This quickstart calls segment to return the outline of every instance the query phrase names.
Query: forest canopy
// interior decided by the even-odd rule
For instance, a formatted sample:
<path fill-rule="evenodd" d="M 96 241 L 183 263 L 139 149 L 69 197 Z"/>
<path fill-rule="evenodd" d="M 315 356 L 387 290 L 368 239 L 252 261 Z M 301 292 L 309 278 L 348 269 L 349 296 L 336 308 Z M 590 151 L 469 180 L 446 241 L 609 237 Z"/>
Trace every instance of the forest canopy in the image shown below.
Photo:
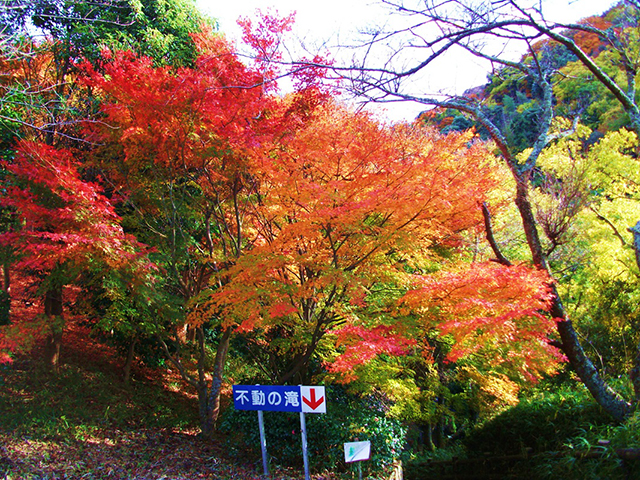
<path fill-rule="evenodd" d="M 637 67 L 639 5 L 624 0 L 603 15 L 571 24 L 550 24 L 539 9 L 524 7 L 514 0 L 494 3 L 485 16 L 462 1 L 409 5 L 389 0 L 386 4 L 423 24 L 441 26 L 437 38 L 422 37 L 427 56 L 405 70 L 368 65 L 369 57 L 348 67 L 318 56 L 287 62 L 282 51 L 293 19 L 264 15 L 243 21 L 244 40 L 254 53 L 248 60 L 188 1 L 117 1 L 92 10 L 83 2 L 39 0 L 4 9 L 0 91 L 0 256 L 3 274 L 0 301 L 0 361 L 8 363 L 41 345 L 54 375 L 65 362 L 65 334 L 78 326 L 87 327 L 95 341 L 120 351 L 125 382 L 130 382 L 132 362 L 175 369 L 196 398 L 202 434 L 212 437 L 232 383 L 345 385 L 350 393 L 383 395 L 400 421 L 430 426 L 487 420 L 542 382 L 561 381 L 570 367 L 609 416 L 621 422 L 633 415 L 640 393 L 638 270 L 640 262 Z M 403 91 L 402 82 L 456 44 L 495 63 L 486 85 L 447 99 Z M 349 89 L 371 100 L 404 99 L 425 104 L 425 111 L 415 121 L 393 123 L 351 106 L 342 92 Z M 518 62 L 484 52 L 476 40 L 483 34 L 523 41 L 529 49 Z M 626 393 L 616 393 L 609 380 L 628 375 Z M 277 81 L 291 76 L 292 90 L 282 94 Z M 34 27 L 45 33 L 43 39 L 29 36 Z M 364 45 L 374 50 L 380 40 L 375 36 Z M 462 390 L 466 408 L 453 404 Z"/>

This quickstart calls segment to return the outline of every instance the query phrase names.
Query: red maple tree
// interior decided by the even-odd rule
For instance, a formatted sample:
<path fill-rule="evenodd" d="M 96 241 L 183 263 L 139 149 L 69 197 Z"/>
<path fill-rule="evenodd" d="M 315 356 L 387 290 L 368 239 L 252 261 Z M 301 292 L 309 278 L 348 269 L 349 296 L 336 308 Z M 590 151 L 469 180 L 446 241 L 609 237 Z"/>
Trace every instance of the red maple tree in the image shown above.
<path fill-rule="evenodd" d="M 3 163 L 6 170 L 12 174 L 12 179 L 0 201 L 4 207 L 9 207 L 17 219 L 17 228 L 0 234 L 0 242 L 13 245 L 17 260 L 12 267 L 16 275 L 33 280 L 31 288 L 22 291 L 32 297 L 18 298 L 13 294 L 13 303 L 20 302 L 35 303 L 38 297 L 43 298 L 44 315 L 33 316 L 33 309 L 14 308 L 10 327 L 12 340 L 4 338 L 5 345 L 13 350 L 19 347 L 20 341 L 45 332 L 49 338 L 49 361 L 57 368 L 64 325 L 63 308 L 63 291 L 66 285 L 72 284 L 88 264 L 100 262 L 115 270 L 124 264 L 136 264 L 143 279 L 142 271 L 154 268 L 144 255 L 144 247 L 132 237 L 124 233 L 113 206 L 97 184 L 84 180 L 79 172 L 79 163 L 69 151 L 57 149 L 41 143 L 23 141 L 17 146 L 15 159 Z M 17 327 L 27 329 L 18 335 L 14 332 Z"/>

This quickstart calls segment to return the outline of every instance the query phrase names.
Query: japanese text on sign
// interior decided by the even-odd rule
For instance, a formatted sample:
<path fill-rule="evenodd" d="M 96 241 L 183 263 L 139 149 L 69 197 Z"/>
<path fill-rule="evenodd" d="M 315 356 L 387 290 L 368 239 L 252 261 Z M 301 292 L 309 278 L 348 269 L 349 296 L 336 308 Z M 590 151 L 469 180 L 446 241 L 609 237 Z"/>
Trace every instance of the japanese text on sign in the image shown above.
<path fill-rule="evenodd" d="M 324 387 L 290 386 L 234 385 L 233 389 L 234 407 L 239 410 L 255 410 L 312 413 L 326 413 L 326 400 Z"/>

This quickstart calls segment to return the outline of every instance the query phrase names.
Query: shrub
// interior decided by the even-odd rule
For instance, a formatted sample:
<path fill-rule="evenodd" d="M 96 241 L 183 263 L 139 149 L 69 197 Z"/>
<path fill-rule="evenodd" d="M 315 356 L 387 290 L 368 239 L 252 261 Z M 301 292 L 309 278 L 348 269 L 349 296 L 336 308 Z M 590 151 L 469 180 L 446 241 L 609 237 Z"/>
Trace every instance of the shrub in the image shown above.
<path fill-rule="evenodd" d="M 559 450 L 568 442 L 586 429 L 594 427 L 604 426 L 611 423 L 611 419 L 595 402 L 584 388 L 576 385 L 574 388 L 566 387 L 554 392 L 544 392 L 534 397 L 521 400 L 518 405 L 503 412 L 471 432 L 465 442 L 469 450 L 479 453 L 488 452 L 498 455 L 518 454 L 528 449 L 538 452 Z"/>

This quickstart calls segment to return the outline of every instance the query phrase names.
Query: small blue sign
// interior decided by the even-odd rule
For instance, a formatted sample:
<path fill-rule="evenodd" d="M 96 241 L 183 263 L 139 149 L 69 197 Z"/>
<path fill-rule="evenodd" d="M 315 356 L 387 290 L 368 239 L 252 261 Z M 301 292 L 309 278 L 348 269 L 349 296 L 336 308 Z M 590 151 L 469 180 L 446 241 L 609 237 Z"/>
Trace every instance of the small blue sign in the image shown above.
<path fill-rule="evenodd" d="M 233 385 L 233 391 L 234 407 L 238 410 L 252 410 L 313 413 L 326 413 L 326 398 L 323 387 L 317 386 L 312 387 L 296 386 Z"/>

